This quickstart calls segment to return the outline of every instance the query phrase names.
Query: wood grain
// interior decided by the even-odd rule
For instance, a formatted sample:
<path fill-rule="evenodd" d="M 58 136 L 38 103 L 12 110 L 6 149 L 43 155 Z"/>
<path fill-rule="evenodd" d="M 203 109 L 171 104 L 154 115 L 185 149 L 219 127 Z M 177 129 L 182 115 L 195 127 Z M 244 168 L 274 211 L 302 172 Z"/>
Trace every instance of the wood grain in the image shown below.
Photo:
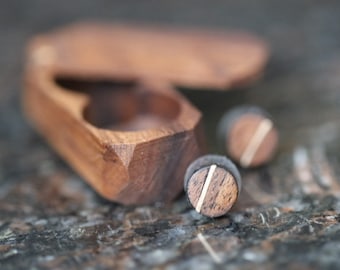
<path fill-rule="evenodd" d="M 213 217 L 217 217 L 226 214 L 235 203 L 239 193 L 237 185 L 235 180 L 233 176 L 227 171 L 223 168 L 217 167 L 214 171 L 212 178 L 212 180 L 209 185 L 207 192 L 204 197 L 202 206 L 200 207 L 199 212 L 206 216 Z M 203 188 L 207 179 L 210 167 L 206 167 L 199 170 L 192 175 L 188 182 L 187 191 L 188 197 L 190 201 L 194 208 L 197 208 L 197 205 L 201 197 Z"/>

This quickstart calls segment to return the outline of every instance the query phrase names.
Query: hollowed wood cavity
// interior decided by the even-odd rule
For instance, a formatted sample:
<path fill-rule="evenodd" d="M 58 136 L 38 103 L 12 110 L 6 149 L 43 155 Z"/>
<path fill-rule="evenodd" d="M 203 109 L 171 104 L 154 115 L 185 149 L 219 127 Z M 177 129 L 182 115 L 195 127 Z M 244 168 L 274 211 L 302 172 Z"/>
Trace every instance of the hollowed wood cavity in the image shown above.
<path fill-rule="evenodd" d="M 90 103 L 84 108 L 83 115 L 85 120 L 94 125 L 100 128 L 123 131 L 135 131 L 156 128 L 167 124 L 171 121 L 175 119 L 179 112 L 179 105 L 177 101 L 171 97 L 156 93 L 145 88 L 132 81 L 127 82 L 97 81 L 88 81 L 66 78 L 57 78 L 56 83 L 65 89 L 85 93 L 90 97 Z"/>

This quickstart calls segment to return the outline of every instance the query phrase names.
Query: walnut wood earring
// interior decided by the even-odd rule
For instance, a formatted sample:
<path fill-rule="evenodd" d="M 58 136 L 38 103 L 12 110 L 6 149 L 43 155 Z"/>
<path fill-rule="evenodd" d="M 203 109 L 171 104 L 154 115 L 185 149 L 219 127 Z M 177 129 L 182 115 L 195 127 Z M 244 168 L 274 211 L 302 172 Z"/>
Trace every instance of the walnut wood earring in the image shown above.
<path fill-rule="evenodd" d="M 241 187 L 241 178 L 237 168 L 230 160 L 223 156 L 213 155 L 205 155 L 195 160 L 188 168 L 185 175 L 184 186 L 188 199 L 197 212 L 208 217 L 216 217 L 221 216 L 227 213 L 237 200 Z"/>
<path fill-rule="evenodd" d="M 267 112 L 255 106 L 242 106 L 229 111 L 222 117 L 218 127 L 218 139 L 221 145 L 225 150 L 228 156 L 233 160 L 245 168 L 260 166 L 270 161 L 275 153 L 278 143 L 278 133 L 271 118 Z"/>

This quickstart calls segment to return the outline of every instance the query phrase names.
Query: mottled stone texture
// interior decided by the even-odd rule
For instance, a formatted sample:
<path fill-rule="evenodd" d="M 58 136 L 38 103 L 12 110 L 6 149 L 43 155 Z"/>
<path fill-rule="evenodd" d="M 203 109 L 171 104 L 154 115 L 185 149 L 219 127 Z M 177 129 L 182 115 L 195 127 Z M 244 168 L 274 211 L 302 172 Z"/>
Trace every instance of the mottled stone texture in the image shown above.
<path fill-rule="evenodd" d="M 50 1 L 39 0 L 29 1 L 7 0 L 1 2 L 0 15 L 0 263 L 0 269 L 134 269 L 208 269 L 214 267 L 236 269 L 340 269 L 340 202 L 339 198 L 340 144 L 340 1 L 289 0 L 285 1 L 262 0 L 218 1 L 193 0 L 185 1 Z M 245 172 L 241 203 L 226 217 L 214 220 L 201 217 L 190 208 L 184 197 L 179 198 L 174 204 L 137 207 L 123 207 L 100 199 L 45 143 L 24 121 L 19 105 L 21 86 L 22 53 L 25 42 L 32 35 L 75 20 L 94 19 L 149 21 L 159 23 L 201 25 L 222 28 L 241 28 L 258 33 L 272 44 L 272 59 L 262 80 L 252 87 L 228 93 L 196 92 L 183 89 L 184 93 L 204 112 L 206 127 L 212 151 L 221 152 L 214 140 L 216 123 L 224 110 L 238 104 L 256 104 L 268 110 L 276 121 L 281 135 L 280 149 L 276 159 L 267 167 Z M 215 252 L 215 257 L 210 255 L 198 237 L 200 232 Z"/>

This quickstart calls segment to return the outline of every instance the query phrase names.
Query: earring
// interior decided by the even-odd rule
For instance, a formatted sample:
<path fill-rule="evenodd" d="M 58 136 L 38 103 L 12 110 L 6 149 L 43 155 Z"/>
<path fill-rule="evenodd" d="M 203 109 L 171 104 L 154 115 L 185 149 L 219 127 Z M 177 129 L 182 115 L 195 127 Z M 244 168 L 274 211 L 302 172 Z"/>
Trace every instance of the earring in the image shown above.
<path fill-rule="evenodd" d="M 244 168 L 255 167 L 268 163 L 272 158 L 277 148 L 278 142 L 278 132 L 269 114 L 260 108 L 253 106 L 242 106 L 231 110 L 224 114 L 220 121 L 218 128 L 218 139 L 220 144 L 224 149 L 230 158 Z"/>
<path fill-rule="evenodd" d="M 188 200 L 198 213 L 210 217 L 217 217 L 226 214 L 235 203 L 241 190 L 241 177 L 237 168 L 234 163 L 224 156 L 214 155 L 205 155 L 192 162 L 188 168 L 185 175 L 184 186 Z"/>

